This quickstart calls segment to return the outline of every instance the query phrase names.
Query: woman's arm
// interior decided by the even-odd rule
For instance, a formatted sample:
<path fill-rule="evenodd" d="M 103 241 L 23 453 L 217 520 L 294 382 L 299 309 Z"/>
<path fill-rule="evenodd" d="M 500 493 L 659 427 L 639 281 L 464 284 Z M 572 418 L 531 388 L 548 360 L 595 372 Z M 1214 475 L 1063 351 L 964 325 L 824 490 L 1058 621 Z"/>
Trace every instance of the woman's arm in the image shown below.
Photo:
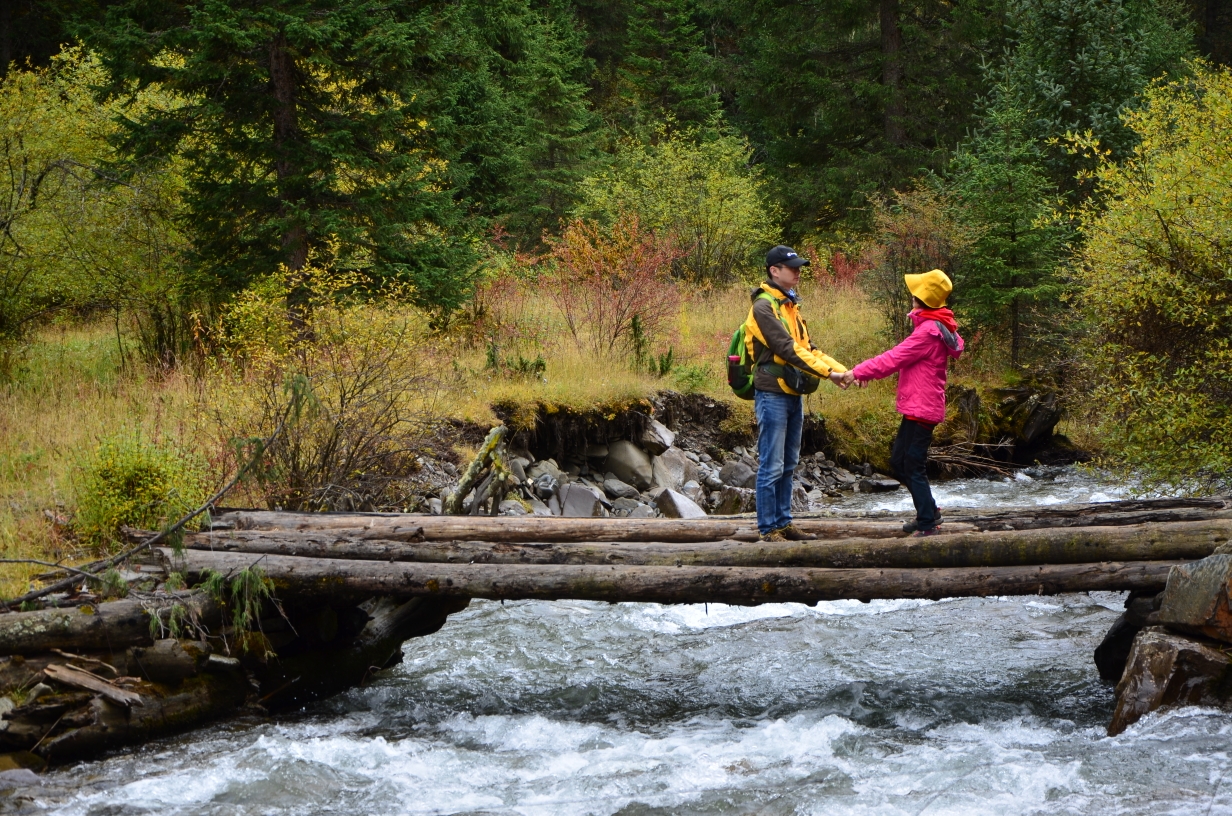
<path fill-rule="evenodd" d="M 858 364 L 852 371 L 855 379 L 861 382 L 885 378 L 899 371 L 924 357 L 930 345 L 936 340 L 926 328 L 914 332 L 893 348 L 875 357 Z"/>

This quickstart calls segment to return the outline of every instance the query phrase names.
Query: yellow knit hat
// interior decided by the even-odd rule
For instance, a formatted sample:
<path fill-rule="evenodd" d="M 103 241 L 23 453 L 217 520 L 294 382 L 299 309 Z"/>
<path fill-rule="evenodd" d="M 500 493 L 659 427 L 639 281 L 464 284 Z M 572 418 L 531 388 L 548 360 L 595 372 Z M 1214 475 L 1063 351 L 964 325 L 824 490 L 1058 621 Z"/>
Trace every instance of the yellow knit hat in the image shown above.
<path fill-rule="evenodd" d="M 952 283 L 947 274 L 938 268 L 925 273 L 915 274 L 906 274 L 904 278 L 910 293 L 931 308 L 939 308 L 944 306 L 947 298 L 952 290 Z"/>

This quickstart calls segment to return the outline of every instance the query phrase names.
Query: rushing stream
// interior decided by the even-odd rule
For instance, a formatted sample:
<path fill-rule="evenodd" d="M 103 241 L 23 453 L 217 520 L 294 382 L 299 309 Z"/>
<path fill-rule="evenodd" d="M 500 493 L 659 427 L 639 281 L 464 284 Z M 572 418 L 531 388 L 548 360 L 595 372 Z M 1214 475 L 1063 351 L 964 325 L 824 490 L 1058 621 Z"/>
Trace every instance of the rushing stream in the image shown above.
<path fill-rule="evenodd" d="M 1118 738 L 1105 737 L 1113 693 L 1099 682 L 1090 654 L 1120 610 L 1123 596 L 1114 592 L 1056 597 L 765 605 L 753 608 L 569 602 L 475 602 L 435 635 L 405 644 L 406 661 L 370 684 L 291 717 L 237 721 L 47 774 L 46 787 L 0 803 L 8 811 L 90 814 L 650 814 L 1232 814 L 1231 714 L 1200 708 L 1151 714 Z M 985 507 L 1115 499 L 1122 491 L 1068 470 L 1052 481 L 950 482 L 937 490 L 941 506 Z M 910 505 L 906 493 L 854 497 L 835 509 L 904 510 Z"/>

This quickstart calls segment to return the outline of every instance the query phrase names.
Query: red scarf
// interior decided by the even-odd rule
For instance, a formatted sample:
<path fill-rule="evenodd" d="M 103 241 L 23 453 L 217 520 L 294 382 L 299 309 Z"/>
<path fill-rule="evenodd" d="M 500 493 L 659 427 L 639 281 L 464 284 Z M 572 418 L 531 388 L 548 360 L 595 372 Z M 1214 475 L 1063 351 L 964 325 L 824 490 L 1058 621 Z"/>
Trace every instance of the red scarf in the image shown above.
<path fill-rule="evenodd" d="M 921 322 L 932 320 L 939 321 L 952 332 L 957 332 L 957 324 L 953 312 L 948 307 L 935 308 L 916 309 L 915 314 L 919 316 Z"/>

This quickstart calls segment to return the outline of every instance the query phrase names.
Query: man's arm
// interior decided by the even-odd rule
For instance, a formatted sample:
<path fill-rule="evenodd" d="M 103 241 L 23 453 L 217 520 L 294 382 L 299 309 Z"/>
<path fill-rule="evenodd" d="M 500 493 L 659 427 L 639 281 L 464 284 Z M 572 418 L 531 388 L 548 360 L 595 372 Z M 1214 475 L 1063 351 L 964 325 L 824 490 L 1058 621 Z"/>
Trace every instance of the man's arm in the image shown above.
<path fill-rule="evenodd" d="M 753 314 L 759 330 L 771 352 L 790 365 L 823 378 L 829 377 L 831 373 L 842 373 L 847 371 L 846 367 L 819 351 L 809 349 L 794 340 L 775 313 L 772 304 L 764 298 L 759 298 L 753 305 Z"/>

